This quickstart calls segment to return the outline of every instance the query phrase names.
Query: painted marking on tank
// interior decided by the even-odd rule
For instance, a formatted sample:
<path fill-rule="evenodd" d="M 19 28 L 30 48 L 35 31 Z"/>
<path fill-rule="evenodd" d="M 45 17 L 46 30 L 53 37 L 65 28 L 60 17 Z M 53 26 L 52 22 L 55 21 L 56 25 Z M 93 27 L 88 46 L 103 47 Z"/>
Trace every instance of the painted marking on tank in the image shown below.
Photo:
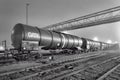
<path fill-rule="evenodd" d="M 65 36 L 62 34 L 61 34 L 63 38 L 63 43 L 62 48 L 64 48 L 65 44 Z"/>
<path fill-rule="evenodd" d="M 40 38 L 39 34 L 37 33 L 29 32 L 27 33 L 29 38 Z"/>

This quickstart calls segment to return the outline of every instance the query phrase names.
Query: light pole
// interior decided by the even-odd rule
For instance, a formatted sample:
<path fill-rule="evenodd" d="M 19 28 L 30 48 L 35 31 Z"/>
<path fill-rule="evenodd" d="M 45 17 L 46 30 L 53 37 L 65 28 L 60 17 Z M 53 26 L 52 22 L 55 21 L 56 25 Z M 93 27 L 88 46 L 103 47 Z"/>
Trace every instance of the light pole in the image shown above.
<path fill-rule="evenodd" d="M 26 3 L 26 23 L 28 26 L 28 6 L 31 4 L 27 3 Z"/>

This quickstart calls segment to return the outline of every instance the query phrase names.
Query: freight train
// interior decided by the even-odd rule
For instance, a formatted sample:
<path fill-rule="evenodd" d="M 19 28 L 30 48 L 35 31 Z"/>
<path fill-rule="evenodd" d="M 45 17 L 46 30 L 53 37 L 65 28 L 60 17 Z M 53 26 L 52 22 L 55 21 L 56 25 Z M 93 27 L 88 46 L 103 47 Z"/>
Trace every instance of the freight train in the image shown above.
<path fill-rule="evenodd" d="M 48 50 L 58 50 L 56 49 L 63 50 L 60 52 L 65 53 L 76 53 L 77 51 L 84 52 L 94 51 L 107 49 L 111 46 L 113 45 L 107 43 L 96 41 L 90 40 L 92 39 L 81 38 L 77 36 L 72 35 L 59 32 L 47 30 L 41 29 L 37 27 L 32 26 L 19 23 L 17 24 L 16 24 L 12 31 L 11 38 L 12 44 L 15 49 L 21 51 L 25 51 L 23 50 L 27 49 L 24 45 L 23 43 L 28 42 L 28 43 L 31 42 L 36 42 L 32 44 L 34 44 L 42 47 L 41 48 L 41 49 Z M 34 46 L 33 47 L 34 49 Z"/>

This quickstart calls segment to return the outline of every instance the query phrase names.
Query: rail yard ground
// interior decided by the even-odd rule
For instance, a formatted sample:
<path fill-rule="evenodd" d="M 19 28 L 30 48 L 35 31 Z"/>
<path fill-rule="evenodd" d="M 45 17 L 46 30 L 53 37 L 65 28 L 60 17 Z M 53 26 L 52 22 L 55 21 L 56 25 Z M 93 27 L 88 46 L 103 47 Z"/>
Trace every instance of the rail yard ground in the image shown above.
<path fill-rule="evenodd" d="M 46 57 L 46 59 L 40 59 L 36 61 L 26 61 L 16 62 L 14 63 L 1 66 L 0 67 L 0 80 L 108 80 L 119 79 L 118 75 L 120 75 L 118 72 L 119 72 L 120 58 L 120 51 L 118 50 L 108 50 L 104 51 L 92 52 L 79 54 L 69 55 L 55 55 L 53 60 L 49 60 L 49 57 Z"/>

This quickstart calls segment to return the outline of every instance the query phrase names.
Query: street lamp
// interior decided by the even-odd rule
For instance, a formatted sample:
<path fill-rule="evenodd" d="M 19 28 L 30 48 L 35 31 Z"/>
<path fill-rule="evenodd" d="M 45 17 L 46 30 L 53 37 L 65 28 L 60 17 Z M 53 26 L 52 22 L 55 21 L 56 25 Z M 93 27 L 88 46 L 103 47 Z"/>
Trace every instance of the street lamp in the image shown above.
<path fill-rule="evenodd" d="M 108 40 L 107 43 L 112 43 L 112 41 L 110 40 Z"/>
<path fill-rule="evenodd" d="M 26 23 L 28 26 L 28 6 L 31 4 L 27 3 L 26 3 Z"/>
<path fill-rule="evenodd" d="M 93 39 L 94 41 L 98 41 L 98 37 L 94 37 Z"/>

